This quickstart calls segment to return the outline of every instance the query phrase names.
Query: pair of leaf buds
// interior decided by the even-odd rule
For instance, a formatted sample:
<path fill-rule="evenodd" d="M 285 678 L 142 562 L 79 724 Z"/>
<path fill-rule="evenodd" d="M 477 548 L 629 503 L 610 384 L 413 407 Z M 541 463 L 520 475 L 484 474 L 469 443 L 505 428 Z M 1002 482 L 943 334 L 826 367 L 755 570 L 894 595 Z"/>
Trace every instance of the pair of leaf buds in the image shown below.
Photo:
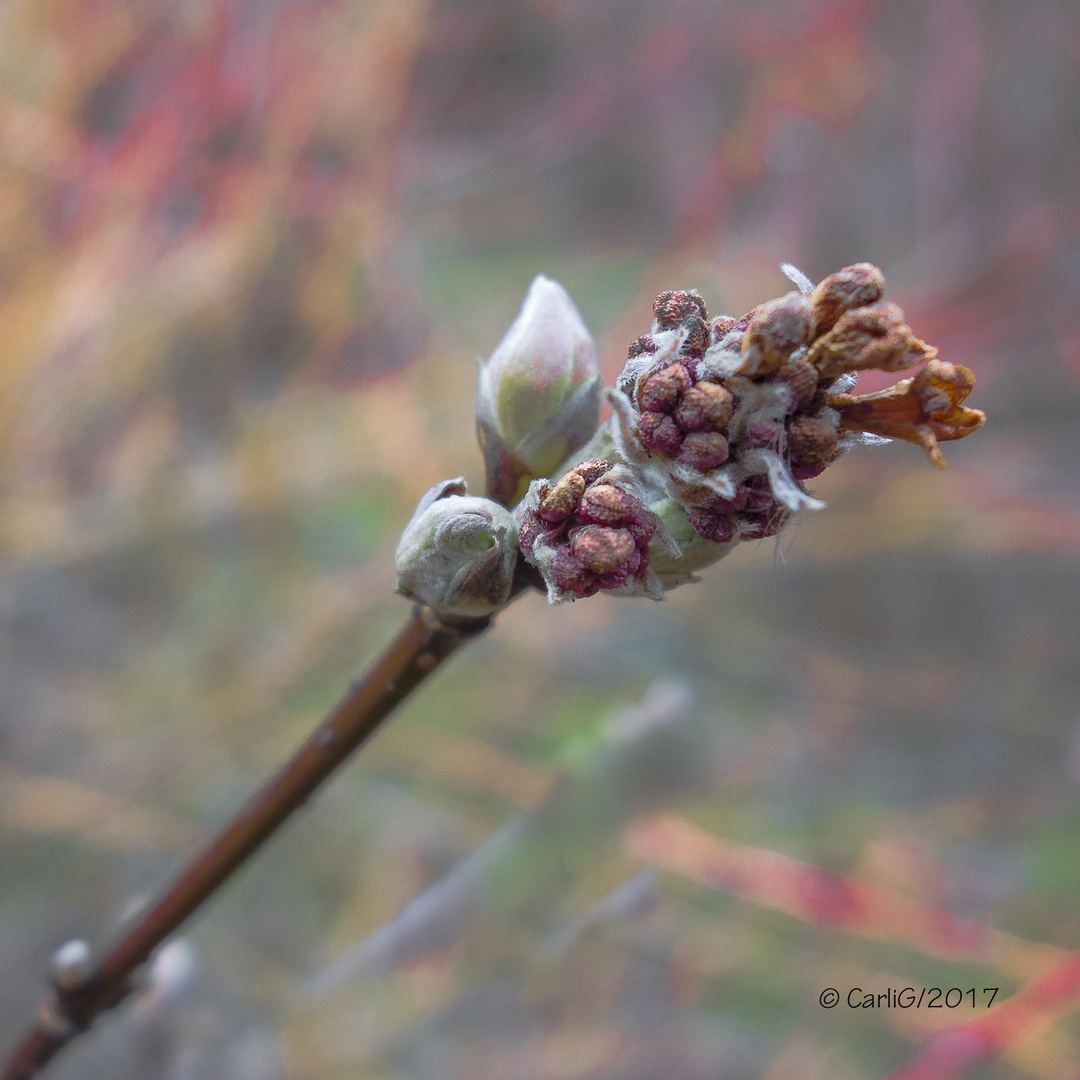
<path fill-rule="evenodd" d="M 937 359 L 937 350 L 914 337 L 899 307 L 883 300 L 884 275 L 870 263 L 858 263 L 813 283 L 788 263 L 781 269 L 798 288 L 737 318 L 710 315 L 696 291 L 668 290 L 656 297 L 650 331 L 634 341 L 615 387 L 604 392 L 613 415 L 600 425 L 601 379 L 596 345 L 568 294 L 558 283 L 539 275 L 531 285 L 520 314 L 478 375 L 477 426 L 487 472 L 487 498 L 469 496 L 462 478 L 442 482 L 427 491 L 402 536 L 395 560 L 399 591 L 447 616 L 484 617 L 502 607 L 511 597 L 519 555 L 541 576 L 551 604 L 607 592 L 662 600 L 666 590 L 696 579 L 694 572 L 720 559 L 741 542 L 777 534 L 797 510 L 822 508 L 804 486 L 853 446 L 899 439 L 921 445 L 937 468 L 946 465 L 937 442 L 963 438 L 983 425 L 986 414 L 963 405 L 976 380 L 970 369 Z M 879 393 L 852 396 L 858 372 L 873 369 L 896 373 L 922 364 L 916 374 Z"/>

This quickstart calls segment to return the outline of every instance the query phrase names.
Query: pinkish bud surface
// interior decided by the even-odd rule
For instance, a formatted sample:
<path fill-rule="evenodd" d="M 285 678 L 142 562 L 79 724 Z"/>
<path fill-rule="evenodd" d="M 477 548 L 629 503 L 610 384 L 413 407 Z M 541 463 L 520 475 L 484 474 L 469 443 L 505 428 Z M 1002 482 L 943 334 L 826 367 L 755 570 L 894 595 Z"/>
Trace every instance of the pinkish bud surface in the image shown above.
<path fill-rule="evenodd" d="M 605 460 L 597 459 L 588 459 L 573 468 L 571 472 L 582 477 L 586 485 L 592 485 L 611 469 L 611 464 Z"/>
<path fill-rule="evenodd" d="M 628 530 L 610 528 L 597 525 L 586 525 L 569 533 L 572 554 L 588 569 L 600 574 L 608 573 L 621 567 L 625 564 L 635 546 L 633 538 Z"/>
<path fill-rule="evenodd" d="M 585 481 L 578 473 L 571 473 L 561 479 L 545 494 L 540 503 L 538 514 L 544 521 L 553 523 L 563 520 L 572 512 L 585 490 Z"/>
<path fill-rule="evenodd" d="M 700 471 L 711 469 L 721 465 L 728 457 L 728 440 L 719 432 L 694 432 L 685 437 L 675 456 L 678 461 Z"/>
<path fill-rule="evenodd" d="M 608 590 L 617 588 L 623 585 L 641 570 L 643 558 L 648 559 L 648 549 L 641 550 L 635 547 L 630 552 L 625 561 L 621 565 L 610 571 L 599 575 L 597 583 L 601 589 Z"/>
<path fill-rule="evenodd" d="M 685 431 L 696 431 L 707 427 L 716 430 L 723 428 L 731 418 L 734 408 L 732 395 L 725 389 L 714 383 L 702 382 L 683 393 L 672 415 L 680 428 Z"/>
<path fill-rule="evenodd" d="M 631 534 L 639 548 L 647 550 L 647 546 L 656 532 L 657 528 L 657 519 L 653 514 L 643 508 L 639 507 L 623 521 L 623 525 Z"/>
<path fill-rule="evenodd" d="M 583 521 L 599 524 L 612 524 L 632 514 L 637 506 L 636 501 L 626 493 L 609 484 L 597 483 L 584 492 L 580 502 L 579 515 Z"/>
<path fill-rule="evenodd" d="M 589 570 L 567 550 L 561 550 L 554 556 L 549 569 L 550 576 L 558 588 L 572 592 L 578 592 L 585 589 L 591 577 Z"/>
<path fill-rule="evenodd" d="M 704 300 L 699 294 L 685 290 L 666 290 L 659 294 L 654 302 L 654 315 L 661 329 L 670 329 L 676 327 L 693 315 L 707 321 L 708 316 Z"/>
<path fill-rule="evenodd" d="M 736 398 L 731 392 L 717 384 L 702 380 L 695 389 L 705 397 L 704 407 L 706 422 L 717 431 L 726 426 L 731 419 L 736 403 Z"/>
<path fill-rule="evenodd" d="M 488 494 L 504 503 L 516 502 L 531 479 L 550 474 L 563 459 L 592 436 L 599 424 L 601 375 L 598 355 L 594 341 L 569 295 L 557 282 L 539 275 L 532 283 L 518 317 L 479 372 L 476 420 L 488 472 Z"/>
<path fill-rule="evenodd" d="M 682 439 L 682 435 L 677 425 L 670 415 L 654 412 L 643 412 L 640 417 L 638 425 L 641 442 L 649 450 L 663 454 L 673 454 L 679 449 Z"/>
<path fill-rule="evenodd" d="M 639 392 L 639 406 L 643 411 L 658 412 L 666 412 L 675 404 L 681 394 L 690 388 L 691 381 L 684 367 L 679 364 L 672 364 L 642 382 Z"/>
<path fill-rule="evenodd" d="M 701 510 L 689 510 L 686 515 L 690 523 L 695 530 L 701 537 L 714 543 L 725 543 L 730 542 L 734 534 L 734 529 L 730 520 L 725 516 Z"/>
<path fill-rule="evenodd" d="M 775 449 L 779 444 L 783 426 L 775 421 L 760 421 L 749 426 L 746 431 L 744 441 L 747 446 L 757 448 Z"/>
<path fill-rule="evenodd" d="M 839 438 L 836 426 L 819 417 L 799 416 L 791 424 L 788 432 L 790 457 L 793 463 L 803 465 L 828 464 L 836 455 Z"/>

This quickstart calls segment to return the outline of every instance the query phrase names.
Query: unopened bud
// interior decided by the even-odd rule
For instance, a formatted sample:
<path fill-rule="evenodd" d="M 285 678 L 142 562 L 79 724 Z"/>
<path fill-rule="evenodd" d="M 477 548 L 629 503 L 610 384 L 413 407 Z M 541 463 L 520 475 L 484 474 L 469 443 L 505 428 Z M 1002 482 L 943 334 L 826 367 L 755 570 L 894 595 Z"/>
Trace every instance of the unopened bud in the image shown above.
<path fill-rule="evenodd" d="M 594 434 L 599 422 L 601 377 L 597 348 L 575 305 L 561 285 L 545 276 L 535 277 L 518 316 L 479 373 L 476 416 L 478 435 L 485 458 L 488 496 L 505 505 L 514 505 L 524 494 L 531 480 L 546 476 Z"/>
<path fill-rule="evenodd" d="M 526 560 L 539 570 L 547 585 L 550 604 L 591 596 L 604 589 L 622 595 L 642 595 L 659 601 L 663 596 L 661 587 L 649 570 L 650 544 L 658 530 L 658 521 L 640 500 L 643 495 L 630 469 L 597 459 L 587 459 L 573 468 L 555 484 L 543 479 L 535 481 L 515 512 L 520 527 L 519 545 Z"/>
<path fill-rule="evenodd" d="M 903 311 L 894 304 L 884 302 L 849 311 L 842 315 L 833 328 L 814 343 L 806 358 L 824 379 L 832 379 L 846 372 L 873 369 L 896 372 L 937 357 L 937 350 L 916 338 L 904 321 Z"/>
<path fill-rule="evenodd" d="M 807 295 L 814 315 L 814 337 L 819 337 L 830 330 L 846 312 L 877 303 L 883 297 L 885 281 L 882 271 L 872 264 L 863 262 L 851 265 L 826 277 Z"/>
<path fill-rule="evenodd" d="M 424 495 L 400 539 L 394 558 L 398 592 L 451 616 L 478 617 L 489 615 L 508 601 L 516 561 L 517 529 L 511 513 L 491 499 L 469 496 L 463 477 L 437 483 Z"/>
<path fill-rule="evenodd" d="M 72 939 L 56 950 L 51 959 L 51 974 L 54 985 L 61 991 L 69 990 L 78 985 L 84 980 L 91 970 L 91 952 L 88 943 L 82 939 Z"/>
<path fill-rule="evenodd" d="M 812 329 L 812 310 L 808 301 L 796 290 L 782 297 L 759 306 L 751 317 L 742 341 L 742 362 L 737 370 L 739 374 L 755 377 L 763 376 L 779 369 L 796 350 L 808 340 Z"/>

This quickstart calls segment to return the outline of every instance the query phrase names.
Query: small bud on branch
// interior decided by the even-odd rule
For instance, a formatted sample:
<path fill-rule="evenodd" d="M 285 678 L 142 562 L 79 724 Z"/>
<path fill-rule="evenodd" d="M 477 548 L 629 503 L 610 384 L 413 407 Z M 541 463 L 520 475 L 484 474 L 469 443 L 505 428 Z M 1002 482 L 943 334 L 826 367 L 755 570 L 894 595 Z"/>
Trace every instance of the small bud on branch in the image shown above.
<path fill-rule="evenodd" d="M 505 604 L 510 596 L 517 554 L 517 527 L 511 514 L 502 506 L 490 499 L 468 496 L 465 481 L 460 477 L 435 484 L 421 499 L 397 546 L 395 558 L 398 591 L 444 615 L 473 618 L 487 616 Z"/>
<path fill-rule="evenodd" d="M 574 303 L 560 284 L 541 275 L 534 278 L 519 315 L 479 372 L 476 409 L 477 431 L 487 468 L 487 495 L 507 507 L 522 498 L 531 480 L 549 475 L 568 455 L 588 441 L 599 424 L 601 375 L 596 346 Z"/>

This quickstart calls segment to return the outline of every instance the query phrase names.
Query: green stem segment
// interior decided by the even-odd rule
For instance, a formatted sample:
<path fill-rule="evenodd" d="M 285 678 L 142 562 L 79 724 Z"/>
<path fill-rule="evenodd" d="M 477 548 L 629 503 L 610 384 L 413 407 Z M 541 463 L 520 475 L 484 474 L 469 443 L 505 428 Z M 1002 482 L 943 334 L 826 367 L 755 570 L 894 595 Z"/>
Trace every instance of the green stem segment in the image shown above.
<path fill-rule="evenodd" d="M 407 624 L 362 679 L 356 682 L 342 703 L 319 726 L 293 756 L 247 803 L 211 843 L 182 870 L 178 878 L 151 904 L 96 967 L 74 987 L 54 988 L 52 1000 L 42 1009 L 35 1027 L 15 1049 L 0 1080 L 30 1080 L 67 1043 L 87 1029 L 98 1015 L 122 1002 L 137 986 L 133 976 L 156 948 L 185 921 L 272 835 L 377 728 L 383 720 L 449 656 L 490 626 L 491 618 L 451 619 L 437 615 L 429 608 L 418 606 Z"/>

